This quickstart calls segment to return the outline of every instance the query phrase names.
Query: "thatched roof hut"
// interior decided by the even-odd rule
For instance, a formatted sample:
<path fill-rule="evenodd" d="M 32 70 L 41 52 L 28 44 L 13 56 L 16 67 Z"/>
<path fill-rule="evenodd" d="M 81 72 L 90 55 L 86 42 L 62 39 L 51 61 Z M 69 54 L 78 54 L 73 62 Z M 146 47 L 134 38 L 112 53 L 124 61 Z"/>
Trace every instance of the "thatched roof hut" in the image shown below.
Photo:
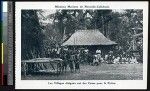
<path fill-rule="evenodd" d="M 102 51 L 105 55 L 105 53 L 109 53 L 107 52 L 114 49 L 112 48 L 118 43 L 115 43 L 115 42 L 108 39 L 98 30 L 79 30 L 77 31 L 73 34 L 72 35 L 69 39 L 62 44 L 62 46 L 68 46 L 70 48 L 88 48 L 91 53 L 95 53 L 97 49 L 103 50 Z"/>
<path fill-rule="evenodd" d="M 108 39 L 98 30 L 79 30 L 77 31 L 73 34 L 72 35 L 69 39 L 62 44 L 62 46 L 84 46 L 87 45 L 85 46 L 98 45 L 114 45 L 118 44 L 116 43 L 115 42 Z"/>

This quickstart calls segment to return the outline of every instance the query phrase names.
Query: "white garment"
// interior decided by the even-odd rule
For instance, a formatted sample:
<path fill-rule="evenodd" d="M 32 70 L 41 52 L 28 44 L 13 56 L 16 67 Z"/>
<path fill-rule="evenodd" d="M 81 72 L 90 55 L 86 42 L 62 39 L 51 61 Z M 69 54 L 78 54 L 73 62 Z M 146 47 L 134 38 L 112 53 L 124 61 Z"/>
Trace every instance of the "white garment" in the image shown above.
<path fill-rule="evenodd" d="M 97 59 L 100 60 L 101 60 L 101 54 L 97 54 Z"/>
<path fill-rule="evenodd" d="M 96 53 L 101 53 L 101 50 L 96 50 Z"/>
<path fill-rule="evenodd" d="M 61 48 L 58 48 L 57 53 L 57 54 L 61 54 L 60 53 Z"/>
<path fill-rule="evenodd" d="M 109 59 L 108 58 L 108 55 L 105 55 L 105 60 Z"/>
<path fill-rule="evenodd" d="M 96 58 L 95 60 L 94 58 L 93 63 L 99 63 L 99 62 Z"/>
<path fill-rule="evenodd" d="M 93 59 L 93 63 L 98 63 L 99 62 L 98 57 L 97 55 L 94 55 L 95 58 Z"/>
<path fill-rule="evenodd" d="M 136 58 L 131 58 L 130 63 L 138 63 Z"/>
<path fill-rule="evenodd" d="M 113 62 L 115 63 L 119 63 L 120 57 L 118 57 L 114 59 Z"/>

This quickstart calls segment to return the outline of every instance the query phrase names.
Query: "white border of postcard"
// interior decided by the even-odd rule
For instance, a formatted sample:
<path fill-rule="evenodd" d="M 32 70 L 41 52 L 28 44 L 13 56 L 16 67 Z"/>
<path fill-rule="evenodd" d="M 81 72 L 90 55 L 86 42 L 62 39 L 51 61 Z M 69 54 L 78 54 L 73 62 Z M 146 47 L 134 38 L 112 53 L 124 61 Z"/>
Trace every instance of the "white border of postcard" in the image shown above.
<path fill-rule="evenodd" d="M 65 1 L 63 2 L 16 2 L 15 20 L 16 34 L 16 44 L 15 42 L 16 47 L 15 66 L 15 88 L 18 89 L 147 89 L 147 60 L 148 54 L 147 56 L 148 50 L 148 2 L 144 1 L 146 2 L 139 1 L 141 2 L 131 2 L 127 1 L 121 2 L 114 1 L 116 2 L 100 2 L 96 1 L 88 2 L 71 2 Z M 21 80 L 21 10 L 23 9 L 143 9 L 143 52 L 143 80 Z M 47 83 L 52 83 L 54 82 L 58 82 L 63 83 L 67 82 L 76 83 L 81 83 L 85 82 L 86 83 L 90 82 L 97 83 L 105 83 L 109 82 L 112 83 L 116 83 L 114 84 L 101 84 L 97 85 L 85 84 L 87 85 L 81 84 L 71 84 L 73 85 L 65 84 L 61 85 L 57 84 L 49 84 Z M 70 5 L 74 6 L 78 6 L 78 8 L 66 8 L 68 7 L 62 8 L 55 8 L 55 5 L 66 6 Z M 101 7 L 89 8 L 79 7 L 85 5 L 94 6 L 99 6 Z"/>

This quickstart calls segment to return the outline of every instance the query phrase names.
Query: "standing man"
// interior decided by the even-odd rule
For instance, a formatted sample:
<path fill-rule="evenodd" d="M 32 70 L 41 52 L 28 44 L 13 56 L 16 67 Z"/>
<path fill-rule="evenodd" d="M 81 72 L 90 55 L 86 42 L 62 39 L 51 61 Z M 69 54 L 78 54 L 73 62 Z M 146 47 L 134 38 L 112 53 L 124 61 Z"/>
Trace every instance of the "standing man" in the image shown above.
<path fill-rule="evenodd" d="M 87 58 L 89 65 L 92 65 L 93 61 L 93 56 L 89 51 L 88 54 L 88 60 Z"/>
<path fill-rule="evenodd" d="M 109 51 L 108 58 L 108 63 L 111 64 L 113 63 L 113 51 Z"/>
<path fill-rule="evenodd" d="M 87 63 L 85 64 L 89 63 L 88 60 L 89 62 L 88 58 L 88 54 L 89 50 L 87 49 L 85 49 L 84 52 L 84 61 Z"/>
<path fill-rule="evenodd" d="M 66 72 L 67 71 L 67 67 L 69 59 L 69 55 L 68 50 L 67 48 L 62 48 L 60 52 L 60 57 L 63 61 L 61 69 L 63 69 L 61 70 Z"/>
<path fill-rule="evenodd" d="M 71 51 L 69 54 L 70 59 L 69 57 L 69 63 L 70 71 L 73 72 L 74 70 L 74 62 L 75 58 L 74 51 Z"/>
<path fill-rule="evenodd" d="M 80 72 L 80 54 L 78 50 L 75 55 L 75 62 L 74 60 L 75 66 L 75 72 L 78 72 L 76 71 Z"/>

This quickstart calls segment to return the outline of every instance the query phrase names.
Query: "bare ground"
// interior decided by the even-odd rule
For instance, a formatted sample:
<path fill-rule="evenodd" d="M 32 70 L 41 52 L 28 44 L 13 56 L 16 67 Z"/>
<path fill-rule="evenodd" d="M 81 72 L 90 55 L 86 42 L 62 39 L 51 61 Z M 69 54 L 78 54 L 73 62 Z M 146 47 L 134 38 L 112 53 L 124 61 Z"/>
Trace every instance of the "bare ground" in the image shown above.
<path fill-rule="evenodd" d="M 29 75 L 25 77 L 26 76 L 22 75 L 22 80 L 142 80 L 143 78 L 143 64 L 102 64 L 98 66 L 85 65 L 81 65 L 80 72 L 75 72 L 71 73 L 68 68 L 67 72 L 59 75 L 58 76 L 53 74 L 39 74 Z"/>

